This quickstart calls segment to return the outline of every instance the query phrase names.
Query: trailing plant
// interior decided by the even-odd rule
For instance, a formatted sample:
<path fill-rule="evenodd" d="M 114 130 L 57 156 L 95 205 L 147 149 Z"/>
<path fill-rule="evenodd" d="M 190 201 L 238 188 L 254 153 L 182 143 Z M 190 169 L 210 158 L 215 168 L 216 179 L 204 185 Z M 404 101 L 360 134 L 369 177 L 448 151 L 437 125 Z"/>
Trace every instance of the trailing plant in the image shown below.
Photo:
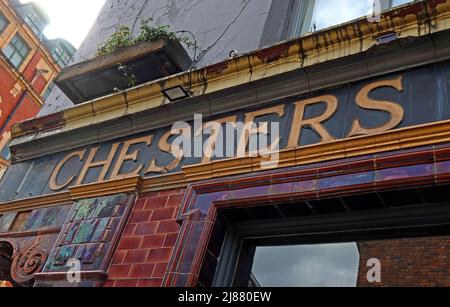
<path fill-rule="evenodd" d="M 153 42 L 165 39 L 170 41 L 177 39 L 188 46 L 188 48 L 197 47 L 195 42 L 186 37 L 179 36 L 174 32 L 170 31 L 169 26 L 165 25 L 153 26 L 148 23 L 154 20 L 150 18 L 151 19 L 142 20 L 139 34 L 135 37 L 128 26 L 121 26 L 105 41 L 97 48 L 96 57 L 108 55 L 123 47 L 127 47 L 142 42 Z"/>
<path fill-rule="evenodd" d="M 111 36 L 98 47 L 96 54 L 96 56 L 102 56 L 110 54 L 122 47 L 126 47 L 131 46 L 135 44 L 135 39 L 129 27 L 127 26 L 120 26 Z"/>

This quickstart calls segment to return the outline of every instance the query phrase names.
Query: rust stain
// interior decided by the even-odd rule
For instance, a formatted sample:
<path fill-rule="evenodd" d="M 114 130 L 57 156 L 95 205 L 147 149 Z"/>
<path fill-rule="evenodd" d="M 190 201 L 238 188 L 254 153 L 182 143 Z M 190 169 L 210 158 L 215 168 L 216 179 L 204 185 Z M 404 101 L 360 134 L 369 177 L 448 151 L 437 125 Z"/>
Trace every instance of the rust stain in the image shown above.
<path fill-rule="evenodd" d="M 217 75 L 218 75 L 225 71 L 229 66 L 228 62 L 223 62 L 212 65 L 206 68 L 206 76 Z"/>
<path fill-rule="evenodd" d="M 55 113 L 44 117 L 38 118 L 36 121 L 36 128 L 40 131 L 48 131 L 57 129 L 63 127 L 65 123 L 65 119 L 64 118 L 63 113 L 59 112 L 60 113 Z"/>
<path fill-rule="evenodd" d="M 271 47 L 260 51 L 255 54 L 255 56 L 261 60 L 264 64 L 270 63 L 276 61 L 285 56 L 287 56 L 289 49 L 290 45 L 276 45 L 278 46 Z"/>

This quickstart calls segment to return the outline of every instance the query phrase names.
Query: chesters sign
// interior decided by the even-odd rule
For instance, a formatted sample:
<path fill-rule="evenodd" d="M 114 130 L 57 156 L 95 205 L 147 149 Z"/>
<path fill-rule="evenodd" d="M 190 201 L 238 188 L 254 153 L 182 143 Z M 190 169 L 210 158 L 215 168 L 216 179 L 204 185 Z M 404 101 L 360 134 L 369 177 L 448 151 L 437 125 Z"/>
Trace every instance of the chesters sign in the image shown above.
<path fill-rule="evenodd" d="M 51 175 L 49 185 L 51 190 L 58 191 L 72 185 L 81 185 L 86 183 L 86 178 L 91 169 L 97 169 L 98 175 L 95 181 L 100 182 L 107 180 L 113 180 L 136 175 L 148 176 L 172 172 L 184 164 L 185 156 L 200 158 L 199 163 L 209 163 L 213 158 L 224 157 L 214 153 L 219 141 L 224 142 L 223 133 L 217 133 L 218 128 L 210 129 L 208 133 L 197 134 L 195 124 L 184 129 L 175 127 L 167 130 L 161 136 L 156 133 L 151 133 L 121 141 L 115 142 L 108 146 L 106 157 L 100 158 L 99 152 L 103 145 L 80 149 L 69 153 L 57 163 Z M 301 146 L 304 139 L 302 135 L 305 128 L 316 135 L 318 142 L 329 142 L 344 137 L 336 134 L 325 124 L 338 114 L 341 109 L 348 107 L 348 101 L 340 101 L 338 95 L 324 94 L 283 104 L 278 104 L 253 111 L 243 113 L 244 122 L 239 122 L 240 117 L 238 114 L 216 119 L 202 124 L 203 131 L 208 128 L 224 125 L 235 128 L 241 124 L 244 129 L 237 129 L 235 135 L 228 134 L 225 139 L 233 141 L 233 156 L 251 153 L 249 148 L 252 137 L 262 135 L 266 137 L 271 134 L 270 142 L 263 147 L 272 149 L 295 148 Z M 399 76 L 369 83 L 357 91 L 353 104 L 363 110 L 371 110 L 384 113 L 385 120 L 381 121 L 375 126 L 365 123 L 364 118 L 354 116 L 345 132 L 344 138 L 374 134 L 394 129 L 402 123 L 405 113 L 403 106 L 395 101 L 375 99 L 370 94 L 382 88 L 400 94 L 404 91 L 403 76 Z M 186 155 L 186 142 L 175 145 L 171 140 L 181 135 L 188 136 L 189 141 L 196 142 L 195 138 L 200 136 L 200 147 L 207 150 L 201 151 L 200 156 L 189 155 L 192 149 Z M 278 133 L 280 125 L 288 126 L 282 133 L 274 137 L 273 123 L 277 123 Z M 161 154 L 172 155 L 172 159 L 160 161 L 158 152 Z M 145 154 L 153 145 L 157 146 L 156 154 Z M 78 161 L 82 167 L 74 168 L 69 166 L 72 161 Z M 149 160 L 143 161 L 141 156 L 150 156 Z M 321 109 L 315 112 L 311 110 L 315 107 Z M 134 165 L 124 169 L 125 164 Z M 64 175 L 61 170 L 66 170 Z"/>
<path fill-rule="evenodd" d="M 13 164 L 8 170 L 0 185 L 0 199 L 21 198 L 61 191 L 75 186 L 120 179 L 137 175 L 148 178 L 179 172 L 186 166 L 206 164 L 210 162 L 245 155 L 254 155 L 265 156 L 276 165 L 277 152 L 285 149 L 298 148 L 378 133 L 450 119 L 450 63 L 440 63 L 334 87 L 304 95 L 281 99 L 250 108 L 243 106 L 241 110 L 231 112 L 215 117 L 206 117 L 186 123 L 171 123 L 165 128 L 129 136 L 106 142 L 40 157 L 36 159 Z"/>

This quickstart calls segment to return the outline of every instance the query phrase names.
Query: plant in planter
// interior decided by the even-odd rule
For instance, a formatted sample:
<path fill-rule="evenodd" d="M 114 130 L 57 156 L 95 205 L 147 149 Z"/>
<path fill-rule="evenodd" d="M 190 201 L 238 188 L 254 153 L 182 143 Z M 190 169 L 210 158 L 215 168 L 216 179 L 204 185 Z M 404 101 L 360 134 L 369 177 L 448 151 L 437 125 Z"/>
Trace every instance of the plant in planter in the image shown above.
<path fill-rule="evenodd" d="M 97 57 L 109 55 L 121 48 L 131 46 L 143 42 L 154 42 L 165 39 L 170 41 L 178 39 L 181 42 L 190 48 L 192 47 L 197 48 L 197 44 L 188 38 L 179 36 L 175 32 L 171 32 L 168 25 L 152 26 L 148 23 L 154 19 L 141 20 L 141 26 L 139 34 L 135 37 L 128 26 L 121 26 L 105 41 L 98 47 L 96 54 Z"/>

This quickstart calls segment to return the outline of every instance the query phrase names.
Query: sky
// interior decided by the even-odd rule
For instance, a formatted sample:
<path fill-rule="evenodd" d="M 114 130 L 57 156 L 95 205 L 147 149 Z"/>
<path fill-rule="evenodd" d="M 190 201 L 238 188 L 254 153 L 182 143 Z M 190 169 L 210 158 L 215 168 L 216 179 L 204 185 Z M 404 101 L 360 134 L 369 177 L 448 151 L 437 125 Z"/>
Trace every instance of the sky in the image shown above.
<path fill-rule="evenodd" d="M 23 3 L 34 2 L 39 4 L 47 13 L 50 19 L 50 24 L 44 31 L 45 35 L 50 39 L 61 37 L 66 39 L 70 42 L 77 48 L 79 47 L 93 24 L 105 1 L 106 0 L 23 0 L 19 0 Z"/>
<path fill-rule="evenodd" d="M 356 243 L 345 243 L 341 244 L 310 245 L 296 246 L 274 247 L 258 247 L 254 262 L 253 273 L 262 286 L 271 287 L 355 287 L 357 282 L 357 278 L 359 265 L 359 254 Z"/>

